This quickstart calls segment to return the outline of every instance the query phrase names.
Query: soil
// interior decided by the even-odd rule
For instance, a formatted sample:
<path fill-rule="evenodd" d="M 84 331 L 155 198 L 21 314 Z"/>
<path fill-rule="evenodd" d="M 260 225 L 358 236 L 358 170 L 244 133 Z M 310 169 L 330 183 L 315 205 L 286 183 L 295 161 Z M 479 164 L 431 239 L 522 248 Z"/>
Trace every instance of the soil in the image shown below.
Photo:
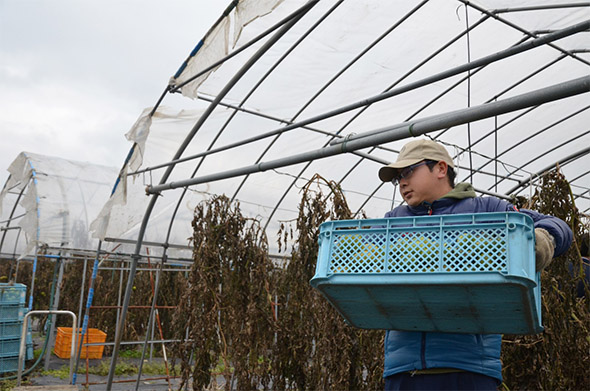
<path fill-rule="evenodd" d="M 64 391 L 76 390 L 101 391 L 106 389 L 108 377 L 83 373 L 86 366 L 86 360 L 82 359 L 79 364 L 75 387 L 71 386 L 68 378 L 62 379 L 56 376 L 42 375 L 41 371 L 46 366 L 43 358 L 32 373 L 22 377 L 20 388 L 14 388 L 13 391 L 59 390 Z M 143 374 L 137 390 L 148 391 L 178 390 L 179 379 L 170 378 L 170 387 L 164 375 L 149 375 Z M 136 390 L 137 375 L 130 375 L 114 376 L 112 386 L 113 391 Z M 61 358 L 52 353 L 50 356 L 47 368 L 50 371 L 58 371 L 63 372 L 63 368 L 69 368 L 70 362 L 69 358 Z M 88 360 L 88 367 L 98 367 L 102 362 L 110 363 L 110 356 L 103 355 L 102 359 L 94 359 Z M 140 358 L 124 358 L 125 362 L 139 367 Z M 40 349 L 44 341 L 40 340 L 33 335 L 34 349 Z M 159 357 L 151 358 L 151 363 L 163 364 L 163 359 Z M 28 360 L 25 365 L 25 370 L 30 368 L 37 360 Z"/>
<path fill-rule="evenodd" d="M 107 376 L 102 376 L 82 373 L 86 365 L 84 360 L 80 365 L 76 378 L 77 390 L 87 390 L 91 391 L 106 390 Z M 41 375 L 38 370 L 33 373 L 23 378 L 22 386 L 44 386 L 47 390 L 51 386 L 55 387 L 60 385 L 65 387 L 69 384 L 69 380 L 47 375 Z M 167 379 L 157 379 L 164 376 L 154 375 L 142 375 L 138 389 L 141 390 L 169 390 Z M 137 375 L 123 376 L 114 376 L 112 386 L 112 390 L 122 391 L 123 390 L 136 390 Z M 69 359 L 62 359 L 52 354 L 49 363 L 49 370 L 59 370 L 69 366 Z M 178 379 L 170 379 L 171 389 L 176 391 L 179 383 Z M 89 366 L 96 366 L 100 364 L 101 360 L 89 360 Z M 126 359 L 128 362 L 137 364 L 140 359 Z M 39 367 L 43 368 L 44 361 L 40 361 Z M 107 360 L 111 357 L 103 357 L 102 360 Z M 153 361 L 162 361 L 158 358 Z M 33 360 L 26 364 L 33 363 Z M 26 391 L 28 387 L 21 391 Z"/>

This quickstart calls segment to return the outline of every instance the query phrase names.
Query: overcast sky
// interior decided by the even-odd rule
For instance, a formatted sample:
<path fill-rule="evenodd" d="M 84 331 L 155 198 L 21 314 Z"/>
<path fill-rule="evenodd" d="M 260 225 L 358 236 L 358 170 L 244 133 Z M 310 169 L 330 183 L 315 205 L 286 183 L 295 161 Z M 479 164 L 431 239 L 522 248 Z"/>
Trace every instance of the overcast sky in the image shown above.
<path fill-rule="evenodd" d="M 21 151 L 25 151 L 111 166 L 120 168 L 131 145 L 124 136 L 145 107 L 153 106 L 164 89 L 169 79 L 230 2 L 224 0 L 0 0 L 0 188 L 8 177 L 7 167 Z"/>

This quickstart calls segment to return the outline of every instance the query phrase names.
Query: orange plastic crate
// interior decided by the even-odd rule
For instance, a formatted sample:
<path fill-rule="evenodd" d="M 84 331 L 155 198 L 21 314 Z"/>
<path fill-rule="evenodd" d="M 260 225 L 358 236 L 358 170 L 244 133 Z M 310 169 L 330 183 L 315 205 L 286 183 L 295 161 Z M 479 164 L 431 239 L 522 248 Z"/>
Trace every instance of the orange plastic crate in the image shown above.
<path fill-rule="evenodd" d="M 59 358 L 66 359 L 70 358 L 72 338 L 72 328 L 68 327 L 58 327 L 57 332 L 57 336 L 54 349 L 54 352 Z M 107 334 L 100 330 L 90 327 L 84 337 L 84 343 L 105 343 Z M 97 359 L 101 359 L 104 349 L 104 345 L 98 346 L 87 346 L 83 345 L 80 357 L 82 358 Z M 78 333 L 78 344 L 81 337 L 81 333 Z"/>

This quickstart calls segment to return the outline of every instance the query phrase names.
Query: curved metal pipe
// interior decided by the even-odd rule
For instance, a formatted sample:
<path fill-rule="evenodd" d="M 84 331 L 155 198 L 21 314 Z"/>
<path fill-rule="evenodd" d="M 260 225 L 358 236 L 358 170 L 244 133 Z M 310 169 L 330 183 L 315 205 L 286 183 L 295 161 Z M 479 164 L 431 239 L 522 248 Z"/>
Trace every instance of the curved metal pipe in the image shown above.
<path fill-rule="evenodd" d="M 502 23 L 528 36 L 536 39 L 537 38 L 535 34 L 497 15 L 506 10 L 494 10 L 490 11 L 482 7 L 475 4 L 469 0 L 458 0 L 467 6 L 471 7 L 479 12 L 492 17 Z M 567 50 L 563 49 L 551 41 L 546 43 L 549 46 L 561 52 L 578 61 L 587 65 L 590 65 L 590 63 L 584 59 L 579 57 L 572 52 Z M 590 20 L 588 20 L 582 23 L 590 22 Z M 550 31 L 547 35 L 553 34 Z"/>
<path fill-rule="evenodd" d="M 262 83 L 295 48 L 302 42 L 330 15 L 344 2 L 341 0 L 335 4 L 304 33 L 276 62 L 255 85 L 250 92 L 246 95 L 241 104 L 241 106 Z M 266 147 L 262 153 L 257 159 L 256 163 L 260 162 L 261 160 L 266 154 L 278 139 L 282 133 L 278 133 Z M 249 176 L 246 174 L 236 189 L 231 198 L 231 202 L 233 202 L 246 182 Z M 291 120 L 292 123 L 299 113 L 297 113 Z M 315 99 L 316 95 L 311 100 Z M 308 104 L 312 101 L 310 100 Z"/>
<path fill-rule="evenodd" d="M 15 212 L 20 200 L 23 196 L 24 192 L 28 185 L 28 182 L 30 182 L 31 178 L 29 178 L 27 185 L 23 186 L 15 201 L 12 209 L 9 215 L 6 223 L 6 227 L 4 227 L 1 240 L 0 241 L 0 254 L 2 251 L 3 245 L 6 237 L 7 231 L 13 218 Z M 16 257 L 16 251 L 18 243 L 18 239 L 20 238 L 20 226 L 19 228 L 19 233 L 17 236 L 17 240 L 15 240 L 14 251 Z M 14 281 L 16 282 L 17 275 L 18 271 L 18 266 L 15 269 Z M 11 270 L 9 276 L 9 280 L 12 276 L 12 265 Z M 4 187 L 6 187 L 7 181 Z M 17 263 L 18 264 L 18 260 Z"/>
<path fill-rule="evenodd" d="M 486 65 L 500 60 L 532 49 L 544 44 L 567 37 L 586 30 L 590 28 L 590 20 L 588 20 L 533 40 L 521 43 L 499 52 L 420 80 L 401 87 L 387 90 L 383 93 L 366 99 L 295 123 L 291 123 L 284 127 L 272 130 L 253 137 L 236 142 L 211 150 L 207 153 L 196 154 L 191 158 L 197 158 L 205 155 L 223 151 L 267 138 L 294 129 L 303 127 L 312 123 L 316 122 L 357 109 L 362 109 L 366 106 L 421 87 Z M 482 19 L 454 39 L 459 38 L 484 20 Z M 427 62 L 432 57 L 430 57 L 417 66 L 418 67 Z M 432 55 L 437 55 L 446 45 Z M 410 74 L 406 74 L 401 80 L 402 80 Z M 174 162 L 179 159 L 173 159 Z"/>
<path fill-rule="evenodd" d="M 407 73 L 400 79 L 390 86 L 384 91 L 387 91 L 394 87 L 411 74 L 439 53 L 445 48 L 455 42 L 469 31 L 473 30 L 477 26 L 489 17 L 484 17 L 447 43 L 442 47 Z M 469 77 L 482 70 L 485 66 L 475 70 L 449 87 L 423 106 L 405 121 L 409 121 L 426 108 L 450 91 L 463 82 Z M 363 113 L 370 106 L 366 106 L 357 113 L 344 125 L 339 130 L 336 134 L 339 134 Z M 490 103 L 498 97 L 506 93 L 533 75 L 530 75 L 511 86 L 500 93 L 493 98 L 488 100 L 486 103 Z M 343 182 L 362 161 L 366 156 L 357 161 L 344 175 L 338 182 L 339 184 Z M 275 210 L 278 208 L 290 190 L 295 184 L 296 179 L 290 185 L 284 193 L 275 207 Z M 548 64 L 535 72 L 535 74 L 547 68 L 566 56 L 560 56 L 559 59 Z M 363 203 L 361 207 L 367 204 L 370 198 L 381 187 L 380 183 L 377 188 L 373 191 Z M 306 164 L 296 177 L 298 178 L 303 174 L 310 164 Z M 366 154 L 372 153 L 378 146 L 373 146 Z M 448 128 L 441 132 L 438 137 L 451 128 Z M 275 213 L 274 209 L 270 215 L 269 220 Z M 337 143 L 336 141 L 330 141 L 331 145 Z M 359 214 L 360 208 L 355 214 Z M 338 140 L 339 144 L 343 140 Z M 387 164 L 385 161 L 383 164 Z"/>
<path fill-rule="evenodd" d="M 236 146 L 255 141 L 316 122 L 363 107 L 424 86 L 460 74 L 532 49 L 544 44 L 590 29 L 590 20 L 588 20 L 563 29 L 551 34 L 522 43 L 496 53 L 431 76 L 388 91 L 366 99 L 339 108 L 286 126 L 282 128 L 276 129 L 246 140 L 241 141 L 234 146 Z"/>
<path fill-rule="evenodd" d="M 586 76 L 509 98 L 504 100 L 454 111 L 439 115 L 378 129 L 364 133 L 365 137 L 356 137 L 344 143 L 304 153 L 227 171 L 195 178 L 162 184 L 155 186 L 150 186 L 145 190 L 151 194 L 160 193 L 161 191 L 239 176 L 251 173 L 297 164 L 311 160 L 324 158 L 340 154 L 347 153 L 384 143 L 411 137 L 415 137 L 450 126 L 450 127 L 522 109 L 528 107 L 590 92 L 590 76 Z"/>
<path fill-rule="evenodd" d="M 180 146 L 173 159 L 178 159 L 185 150 L 190 142 L 206 120 L 211 114 L 219 102 L 266 51 L 302 18 L 319 0 L 310 0 L 306 5 L 305 12 L 299 12 L 297 17 L 292 19 L 282 27 L 258 50 L 254 56 L 249 59 L 227 84 L 220 93 L 205 111 Z M 143 239 L 150 216 L 157 201 L 158 195 L 153 193 L 146 209 L 140 228 L 134 254 L 132 260 L 127 282 L 123 304 L 118 324 L 116 329 L 115 340 L 107 382 L 107 391 L 111 391 L 122 334 L 122 330 L 128 308 L 138 261 Z M 165 184 L 175 166 L 169 166 L 160 181 L 160 184 Z"/>
<path fill-rule="evenodd" d="M 212 152 L 213 145 L 215 144 L 229 123 L 234 117 L 238 111 L 234 111 L 211 142 L 206 152 L 192 156 L 192 158 L 202 157 L 190 177 L 194 177 L 204 162 L 205 157 Z M 181 203 L 185 196 L 188 189 L 184 189 L 179 198 L 171 217 L 166 238 L 166 243 L 167 243 L 171 234 L 173 225 Z M 238 109 L 241 107 L 262 82 L 269 75 L 271 71 L 268 71 L 251 90 L 242 101 L 238 107 Z M 284 54 L 271 69 L 273 69 L 287 56 Z M 222 100 L 216 98 L 211 103 L 217 106 Z M 301 40 L 300 40 L 289 50 L 289 52 L 295 48 Z M 178 161 L 186 161 L 190 159 L 190 157 L 186 159 L 178 159 Z M 304 16 L 298 14 L 301 11 L 297 11 L 294 15 Z M 289 17 L 284 20 L 292 20 L 294 17 Z M 223 150 L 228 149 L 226 145 L 223 149 Z"/>
<path fill-rule="evenodd" d="M 587 147 L 577 152 L 567 156 L 560 160 L 550 165 L 545 167 L 534 174 L 534 176 L 538 176 L 547 171 L 552 169 L 557 164 L 562 165 L 562 166 L 572 162 L 586 155 L 590 154 L 590 147 Z M 518 189 L 528 185 L 530 181 L 530 177 L 528 179 L 520 181 L 518 184 L 506 192 L 507 195 L 511 195 Z"/>
<path fill-rule="evenodd" d="M 520 143 L 526 142 L 535 137 L 549 130 L 553 127 L 589 109 L 590 109 L 590 105 L 579 110 L 556 121 L 552 124 L 540 130 L 521 140 L 520 139 Z M 502 152 L 497 154 L 494 159 L 487 162 L 478 167 L 474 172 L 477 172 L 490 164 L 494 161 L 499 161 L 498 158 L 504 155 L 515 148 L 518 144 L 514 144 Z M 501 178 L 501 180 L 496 182 L 494 186 L 496 186 L 506 178 Z M 467 178 L 467 179 L 473 176 L 473 171 Z M 487 189 L 491 191 L 491 187 Z"/>
<path fill-rule="evenodd" d="M 33 310 L 26 313 L 23 320 L 18 361 L 17 378 L 17 386 L 21 386 L 21 380 L 24 363 L 24 358 L 26 351 L 26 336 L 28 327 L 28 318 L 33 315 L 44 314 L 52 315 L 54 316 L 58 314 L 66 314 L 72 316 L 72 327 L 71 350 L 70 355 L 69 378 L 71 384 L 74 384 L 73 375 L 73 371 L 77 338 L 77 317 L 73 312 L 65 310 Z"/>
<path fill-rule="evenodd" d="M 550 149 L 542 151 L 543 152 L 532 159 L 518 167 L 513 171 L 508 174 L 509 176 L 513 174 L 541 158 L 547 154 L 563 146 L 576 141 L 580 137 L 589 134 L 590 130 L 587 130 L 581 134 L 577 134 L 573 137 L 557 145 Z M 503 178 L 496 182 L 496 185 L 504 181 L 504 178 Z M 533 137 L 531 135 L 527 140 Z M 490 190 L 493 186 L 492 186 L 487 189 Z M 534 176 L 538 174 L 533 174 Z"/>
<path fill-rule="evenodd" d="M 376 39 L 366 48 L 338 72 L 314 94 L 314 95 L 295 115 L 292 119 L 293 121 L 324 91 L 353 65 L 365 54 L 420 9 L 427 2 L 422 2 L 417 5 Z M 452 39 L 412 69 L 387 88 L 384 92 L 388 92 L 408 77 L 422 66 L 429 60 L 437 55 L 461 37 L 466 32 L 463 32 Z M 263 229 L 266 230 L 272 218 L 298 179 L 300 179 L 312 162 L 310 161 L 302 168 L 291 183 L 287 187 L 269 215 Z M 329 142 L 324 144 L 324 148 L 333 140 L 334 140 L 356 119 L 366 110 L 370 107 L 370 104 L 365 106 L 357 113 L 344 125 L 338 130 Z M 277 134 L 273 141 L 255 163 L 258 164 L 271 146 L 283 132 Z M 362 157 L 359 161 L 358 164 L 377 148 L 375 145 L 365 156 L 358 154 Z M 473 29 L 477 25 L 484 21 L 488 17 L 485 17 L 469 29 Z M 355 165 L 345 176 L 345 177 L 354 169 Z M 289 123 L 294 126 L 294 121 Z M 236 191 L 234 197 L 238 196 Z M 341 183 L 342 179 L 337 183 Z"/>
<path fill-rule="evenodd" d="M 225 57 L 215 62 L 180 84 L 172 86 L 170 89 L 171 92 L 176 92 L 181 88 L 186 85 L 209 72 L 248 48 L 291 20 L 300 17 L 300 13 L 304 14 L 308 11 L 309 3 L 301 7 L 301 8 L 275 24 L 262 33 L 255 37 L 245 44 L 241 46 Z M 232 8 L 233 3 L 226 11 L 223 15 L 228 15 Z M 181 68 L 174 77 L 178 77 L 182 73 L 183 67 Z M 186 66 L 190 58 L 182 65 Z M 196 54 L 196 50 L 194 50 L 191 57 Z M 199 43 L 202 44 L 203 40 Z M 233 2 L 237 4 L 237 1 Z"/>

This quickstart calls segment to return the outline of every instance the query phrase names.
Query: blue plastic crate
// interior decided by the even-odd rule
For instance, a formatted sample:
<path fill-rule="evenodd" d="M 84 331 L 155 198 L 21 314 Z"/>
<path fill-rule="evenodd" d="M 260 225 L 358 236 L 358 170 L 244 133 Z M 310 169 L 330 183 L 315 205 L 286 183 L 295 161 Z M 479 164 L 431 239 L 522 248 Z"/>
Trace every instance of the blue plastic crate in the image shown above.
<path fill-rule="evenodd" d="M 20 338 L 22 331 L 23 320 L 17 321 L 4 321 L 0 320 L 0 339 Z M 29 324 L 28 328 L 28 332 L 31 333 L 31 325 Z"/>
<path fill-rule="evenodd" d="M 0 318 L 3 322 L 14 321 L 22 321 L 28 310 L 23 304 L 9 304 L 5 305 L 0 305 Z"/>
<path fill-rule="evenodd" d="M 14 338 L 0 339 L 0 357 L 14 356 L 19 354 L 21 338 L 20 337 Z M 27 351 L 27 360 L 32 354 L 33 344 L 32 337 L 31 333 L 27 333 L 26 340 L 26 344 L 27 350 L 31 350 L 31 354 Z"/>
<path fill-rule="evenodd" d="M 320 226 L 320 245 L 315 275 L 309 283 L 317 288 L 351 325 L 358 328 L 469 333 L 533 334 L 543 331 L 541 320 L 540 275 L 535 271 L 534 228 L 532 218 L 520 213 L 511 212 L 389 218 L 366 220 L 347 220 L 326 222 Z"/>
<path fill-rule="evenodd" d="M 18 284 L 0 283 L 0 305 L 13 304 L 18 304 L 23 305 L 25 304 L 26 286 L 23 284 Z"/>
<path fill-rule="evenodd" d="M 16 356 L 4 357 L 0 357 L 0 373 L 15 372 L 19 371 L 18 370 L 18 355 Z M 22 369 L 24 370 L 25 365 L 23 360 L 23 365 Z"/>
<path fill-rule="evenodd" d="M 17 372 L 18 364 L 18 351 L 16 355 L 0 356 L 0 373 Z M 30 360 L 34 358 L 33 353 L 33 349 L 32 344 L 27 346 L 27 350 L 25 359 Z M 26 369 L 25 368 L 25 360 L 23 360 L 22 370 Z"/>

